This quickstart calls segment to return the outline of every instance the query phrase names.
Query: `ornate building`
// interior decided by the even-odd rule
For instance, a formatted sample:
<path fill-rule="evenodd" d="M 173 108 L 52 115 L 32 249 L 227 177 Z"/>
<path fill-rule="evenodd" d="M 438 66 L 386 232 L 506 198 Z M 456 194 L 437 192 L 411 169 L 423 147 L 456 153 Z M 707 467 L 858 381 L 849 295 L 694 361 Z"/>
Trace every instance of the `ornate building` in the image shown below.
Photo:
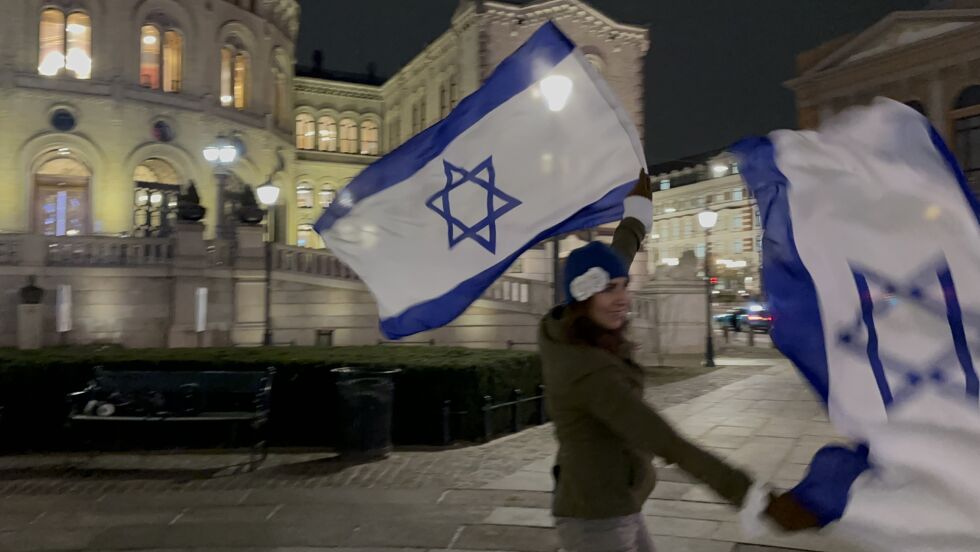
<path fill-rule="evenodd" d="M 143 347 L 283 343 L 371 344 L 380 340 L 374 299 L 353 273 L 322 247 L 311 225 L 340 189 L 378 157 L 439 120 L 547 19 L 555 20 L 602 72 L 642 129 L 642 65 L 649 44 L 645 28 L 616 23 L 581 0 L 540 0 L 525 2 L 462 0 L 447 30 L 390 79 L 326 72 L 320 58 L 312 67 L 295 69 L 294 48 L 300 19 L 297 0 L 20 0 L 0 23 L 0 149 L 0 251 L 0 289 L 18 290 L 31 275 L 47 293 L 38 318 L 0 317 L 0 346 L 13 346 L 26 327 L 40 328 L 42 344 L 108 342 Z M 532 342 L 538 319 L 551 302 L 551 259 L 545 249 L 530 252 L 478 302 L 451 325 L 417 338 L 447 344 L 488 347 L 521 346 Z M 239 224 L 244 188 L 274 183 L 280 192 L 265 227 Z M 207 213 L 202 225 L 177 222 L 178 197 L 193 182 Z M 20 313 L 15 293 L 0 294 L 0 313 Z M 640 305 L 633 328 L 649 331 L 650 307 Z"/>
<path fill-rule="evenodd" d="M 975 191 L 980 193 L 980 0 L 948 0 L 933 2 L 927 10 L 892 13 L 863 32 L 838 38 L 798 56 L 798 77 L 786 83 L 796 94 L 800 126 L 812 129 L 833 114 L 851 105 L 868 103 L 874 96 L 884 96 L 906 103 L 926 115 L 956 154 Z"/>
<path fill-rule="evenodd" d="M 292 101 L 294 40 L 298 31 L 299 8 L 295 0 L 228 1 L 142 0 L 25 0 L 8 9 L 0 24 L 0 50 L 6 52 L 0 74 L 0 147 L 9 154 L 0 158 L 0 194 L 9 199 L 0 205 L 0 231 L 54 235 L 154 235 L 165 231 L 179 187 L 196 181 L 211 227 L 221 227 L 218 215 L 244 183 L 255 186 L 270 178 L 283 178 L 292 172 Z M 224 179 L 214 178 L 212 168 L 200 153 L 221 134 L 239 146 L 241 155 Z"/>

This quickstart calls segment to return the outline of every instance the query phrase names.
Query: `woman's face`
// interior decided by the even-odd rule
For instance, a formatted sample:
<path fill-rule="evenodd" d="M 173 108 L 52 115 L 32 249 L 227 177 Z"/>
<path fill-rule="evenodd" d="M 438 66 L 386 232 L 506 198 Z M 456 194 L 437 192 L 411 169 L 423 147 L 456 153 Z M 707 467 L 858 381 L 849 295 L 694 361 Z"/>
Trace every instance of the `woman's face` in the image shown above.
<path fill-rule="evenodd" d="M 627 290 L 628 278 L 620 277 L 611 280 L 605 290 L 594 295 L 589 302 L 588 309 L 588 315 L 591 320 L 602 328 L 613 331 L 621 329 L 627 321 L 630 303 L 630 295 Z"/>

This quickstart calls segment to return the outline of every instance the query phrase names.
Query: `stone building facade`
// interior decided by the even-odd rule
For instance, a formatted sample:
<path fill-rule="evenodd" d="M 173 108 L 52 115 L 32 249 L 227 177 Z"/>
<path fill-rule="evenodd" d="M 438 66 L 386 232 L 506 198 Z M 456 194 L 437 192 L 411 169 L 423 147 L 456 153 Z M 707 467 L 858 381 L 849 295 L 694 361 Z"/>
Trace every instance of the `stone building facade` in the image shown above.
<path fill-rule="evenodd" d="M 980 193 L 980 0 L 946 0 L 932 3 L 926 10 L 892 13 L 863 32 L 838 38 L 798 56 L 798 76 L 786 84 L 796 93 L 800 127 L 814 128 L 829 117 L 849 106 L 868 103 L 876 96 L 882 96 L 906 103 L 925 114 L 957 155 L 974 191 Z"/>
<path fill-rule="evenodd" d="M 0 147 L 9 154 L 0 157 L 0 194 L 10 200 L 0 203 L 0 232 L 30 232 L 61 236 L 153 234 L 172 219 L 171 205 L 180 186 L 196 182 L 212 228 L 218 226 L 219 205 L 232 195 L 218 190 L 221 184 L 231 193 L 245 184 L 255 185 L 292 174 L 292 101 L 294 42 L 298 31 L 299 8 L 295 0 L 227 1 L 145 0 L 27 0 L 13 3 L 0 21 L 0 51 L 7 53 L 0 68 Z M 241 146 L 240 157 L 225 178 L 218 179 L 200 152 L 221 135 Z"/>
<path fill-rule="evenodd" d="M 333 345 L 375 344 L 380 338 L 374 301 L 356 276 L 325 250 L 310 226 L 340 190 L 367 165 L 443 117 L 539 26 L 551 18 L 577 42 L 601 71 L 642 130 L 642 62 L 649 45 L 646 28 L 615 23 L 581 0 L 491 1 L 462 0 L 446 31 L 390 79 L 295 69 L 294 46 L 300 24 L 297 0 L 24 0 L 14 3 L 0 22 L 0 106 L 0 188 L 0 310 L 0 347 L 17 344 L 17 291 L 33 274 L 46 293 L 40 320 L 42 344 L 109 342 L 135 346 L 259 345 L 268 330 L 276 343 L 313 344 L 328 334 Z M 545 248 L 534 249 L 454 324 L 417 338 L 447 344 L 492 347 L 532 345 L 537 318 L 551 301 L 551 256 Z M 235 217 L 242 190 L 270 182 L 281 190 L 264 228 L 239 225 Z M 208 214 L 199 225 L 176 221 L 177 196 L 193 181 Z M 649 331 L 655 308 L 639 298 L 634 331 Z M 564 253 L 578 243 L 573 236 L 562 245 Z M 56 289 L 71 303 L 63 311 Z M 199 303 L 207 306 L 203 320 L 198 320 Z"/>

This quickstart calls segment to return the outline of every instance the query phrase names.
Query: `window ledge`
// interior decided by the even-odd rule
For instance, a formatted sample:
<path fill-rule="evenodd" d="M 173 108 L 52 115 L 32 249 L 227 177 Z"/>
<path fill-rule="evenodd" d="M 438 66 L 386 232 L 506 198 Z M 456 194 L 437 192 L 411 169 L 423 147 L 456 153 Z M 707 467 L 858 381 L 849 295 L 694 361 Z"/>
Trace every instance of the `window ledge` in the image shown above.
<path fill-rule="evenodd" d="M 297 150 L 299 160 L 330 162 L 359 164 L 364 165 L 369 165 L 380 158 L 380 156 L 374 155 L 367 155 L 332 152 L 326 152 L 314 150 Z"/>
<path fill-rule="evenodd" d="M 111 94 L 111 83 L 92 79 L 78 79 L 66 76 L 57 76 L 51 77 L 30 73 L 21 73 L 15 76 L 15 86 L 22 88 L 30 88 L 63 92 L 72 92 L 90 95 L 107 96 Z"/>

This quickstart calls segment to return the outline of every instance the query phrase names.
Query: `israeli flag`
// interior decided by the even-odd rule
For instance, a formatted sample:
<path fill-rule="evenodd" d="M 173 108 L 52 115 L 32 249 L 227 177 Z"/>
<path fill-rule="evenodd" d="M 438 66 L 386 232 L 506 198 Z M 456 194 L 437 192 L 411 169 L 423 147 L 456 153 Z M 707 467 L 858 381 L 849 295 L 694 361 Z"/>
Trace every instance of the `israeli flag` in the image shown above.
<path fill-rule="evenodd" d="M 777 346 L 791 359 L 824 400 L 834 427 L 858 446 L 824 448 L 813 458 L 808 476 L 791 492 L 837 534 L 881 551 L 980 551 L 980 382 L 980 207 L 950 151 L 926 119 L 909 107 L 880 98 L 870 106 L 851 109 L 828 121 L 818 132 L 781 131 L 736 145 L 742 174 L 757 199 L 764 227 L 763 274 L 774 321 L 772 336 Z"/>
<path fill-rule="evenodd" d="M 568 38 L 551 22 L 545 24 L 447 117 L 364 170 L 339 195 L 314 226 L 330 249 L 359 275 L 373 293 L 379 305 L 382 332 L 392 340 L 445 325 L 457 317 L 493 283 L 521 253 L 545 238 L 610 222 L 622 218 L 624 201 L 645 161 L 637 130 L 606 84 Z"/>

